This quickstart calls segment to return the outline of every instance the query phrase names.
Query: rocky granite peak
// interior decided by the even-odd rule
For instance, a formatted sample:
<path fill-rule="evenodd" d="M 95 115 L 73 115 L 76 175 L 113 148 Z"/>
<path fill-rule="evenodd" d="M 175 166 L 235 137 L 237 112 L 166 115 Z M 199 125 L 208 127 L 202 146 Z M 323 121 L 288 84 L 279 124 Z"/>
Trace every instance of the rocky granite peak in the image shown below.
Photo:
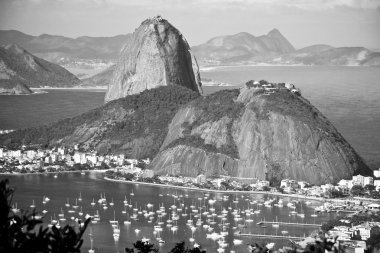
<path fill-rule="evenodd" d="M 196 59 L 192 54 L 188 43 L 180 32 L 166 20 L 159 16 L 146 19 L 134 32 L 129 43 L 124 46 L 110 82 L 105 98 L 106 102 L 133 94 L 139 93 L 147 89 L 151 89 L 160 86 L 167 86 L 176 85 L 185 87 L 197 92 L 202 93 L 199 69 Z"/>
<path fill-rule="evenodd" d="M 179 110 L 170 123 L 168 133 L 159 153 L 152 161 L 151 168 L 160 174 L 174 174 L 194 177 L 201 174 L 211 177 L 222 175 L 237 177 L 266 179 L 276 185 L 284 178 L 288 178 L 315 184 L 336 183 L 342 178 L 347 179 L 356 174 L 368 175 L 372 172 L 350 145 L 328 120 L 313 106 L 303 97 L 295 94 L 284 88 L 272 93 L 259 88 L 243 88 L 239 90 L 220 91 L 207 97 L 200 97 Z"/>

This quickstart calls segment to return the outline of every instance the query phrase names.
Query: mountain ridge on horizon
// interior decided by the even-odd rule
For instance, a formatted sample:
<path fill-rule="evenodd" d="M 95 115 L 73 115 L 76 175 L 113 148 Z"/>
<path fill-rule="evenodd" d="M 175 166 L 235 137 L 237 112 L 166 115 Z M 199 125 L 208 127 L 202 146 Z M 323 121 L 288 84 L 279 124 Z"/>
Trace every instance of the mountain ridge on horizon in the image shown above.
<path fill-rule="evenodd" d="M 37 88 L 46 86 L 59 87 L 72 87 L 77 85 L 81 82 L 78 78 L 64 68 L 58 65 L 35 56 L 17 44 L 9 44 L 4 46 L 0 44 L 0 93 L 11 94 L 29 94 L 33 92 L 28 88 Z"/>
<path fill-rule="evenodd" d="M 306 53 L 304 51 L 317 46 L 321 44 L 315 44 L 299 48 L 295 48 L 282 34 L 277 28 L 273 28 L 266 34 L 256 36 L 248 32 L 243 31 L 230 35 L 223 35 L 212 37 L 205 42 L 191 47 L 199 61 L 201 65 L 209 65 L 209 61 L 217 61 L 218 58 L 222 58 L 221 63 L 231 63 L 231 64 L 252 62 L 250 63 L 289 64 L 322 65 L 379 65 L 380 60 L 377 57 L 377 52 L 362 46 L 350 47 L 336 47 L 324 44 L 329 47 L 331 53 L 342 48 L 352 49 L 353 53 L 346 50 L 347 55 L 339 55 L 339 59 L 327 57 L 321 60 L 317 55 L 320 51 L 306 52 L 310 55 L 299 55 L 300 52 Z M 109 37 L 105 36 L 80 36 L 75 38 L 58 35 L 43 34 L 36 36 L 30 35 L 14 29 L 8 30 L 0 30 L 0 44 L 17 44 L 24 48 L 36 56 L 52 62 L 62 65 L 79 59 L 90 60 L 98 59 L 104 61 L 114 61 L 121 50 L 131 37 L 131 33 L 125 34 L 121 34 Z M 219 56 L 208 58 L 203 62 L 200 56 L 210 54 L 199 49 L 206 44 L 210 47 L 210 41 L 217 40 L 233 39 L 233 44 L 221 53 L 233 55 L 225 58 Z M 248 40 L 252 45 L 252 40 L 258 40 L 262 42 L 256 47 L 268 47 L 268 43 L 272 43 L 272 46 L 282 47 L 286 50 L 270 50 L 265 52 L 258 57 L 253 57 L 249 54 L 244 54 L 243 50 L 242 47 L 246 46 L 243 40 Z M 354 54 L 359 54 L 358 48 L 371 59 L 375 56 L 375 60 L 361 62 L 361 59 L 355 59 Z M 236 54 L 230 52 L 236 49 L 242 53 Z M 285 57 L 279 61 L 278 56 Z M 243 39 L 236 39 L 243 36 Z M 273 42 L 278 44 L 273 46 Z"/>

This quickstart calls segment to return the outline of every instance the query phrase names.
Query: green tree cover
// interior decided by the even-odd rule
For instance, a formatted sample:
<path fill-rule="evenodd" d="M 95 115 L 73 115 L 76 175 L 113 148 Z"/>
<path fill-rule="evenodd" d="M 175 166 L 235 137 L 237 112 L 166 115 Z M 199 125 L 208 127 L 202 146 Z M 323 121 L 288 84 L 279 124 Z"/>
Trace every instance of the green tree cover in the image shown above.
<path fill-rule="evenodd" d="M 237 148 L 232 136 L 232 121 L 240 116 L 244 108 L 244 104 L 239 102 L 235 102 L 235 100 L 239 94 L 239 89 L 234 89 L 230 90 L 222 90 L 205 97 L 201 97 L 193 101 L 188 105 L 196 109 L 196 119 L 191 123 L 186 121 L 182 124 L 184 137 L 175 140 L 166 147 L 168 148 L 180 145 L 185 145 L 202 149 L 208 152 L 219 153 L 224 154 L 233 158 L 239 158 Z M 230 118 L 227 127 L 228 132 L 227 141 L 228 145 L 224 145 L 218 148 L 214 145 L 205 143 L 203 139 L 198 135 L 191 135 L 191 131 L 203 124 L 210 122 L 216 122 L 224 117 Z"/>
<path fill-rule="evenodd" d="M 102 128 L 105 128 L 96 141 L 103 140 L 118 140 L 118 145 L 114 145 L 108 150 L 104 150 L 103 153 L 120 152 L 124 144 L 139 138 L 148 138 L 152 140 L 151 145 L 147 145 L 147 150 L 141 154 L 141 157 L 152 157 L 159 149 L 167 133 L 169 123 L 179 108 L 200 95 L 184 87 L 176 86 L 164 86 L 154 89 L 145 91 L 139 94 L 132 95 L 116 100 L 110 102 L 98 108 L 89 111 L 76 117 L 64 119 L 54 123 L 43 126 L 18 130 L 9 134 L 0 136 L 0 144 L 6 145 L 10 149 L 20 148 L 21 145 L 25 145 L 38 144 L 43 147 L 55 146 L 55 141 L 64 137 L 72 135 L 77 127 L 90 125 L 96 122 L 103 124 Z M 117 117 L 114 112 L 120 109 L 131 112 L 112 124 L 106 124 L 106 120 Z"/>
<path fill-rule="evenodd" d="M 355 185 L 351 188 L 350 192 L 352 195 L 357 196 L 364 196 L 365 194 L 365 192 L 364 188 L 360 185 Z"/>

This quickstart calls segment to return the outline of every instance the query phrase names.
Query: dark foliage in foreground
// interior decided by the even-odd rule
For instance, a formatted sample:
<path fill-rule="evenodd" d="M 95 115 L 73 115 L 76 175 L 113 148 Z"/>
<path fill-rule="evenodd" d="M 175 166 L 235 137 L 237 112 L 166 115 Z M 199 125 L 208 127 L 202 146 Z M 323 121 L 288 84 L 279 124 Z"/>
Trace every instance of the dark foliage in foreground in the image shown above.
<path fill-rule="evenodd" d="M 79 252 L 83 242 L 82 236 L 90 220 L 90 218 L 86 220 L 83 227 L 79 229 L 67 225 L 58 229 L 54 225 L 51 229 L 43 225 L 41 220 L 35 219 L 37 212 L 27 212 L 21 211 L 20 215 L 14 213 L 11 208 L 14 190 L 9 187 L 9 182 L 7 179 L 0 182 L 0 252 L 14 253 L 15 252 L 32 253 L 37 252 L 56 253 Z"/>
<path fill-rule="evenodd" d="M 153 246 L 155 245 L 148 242 L 137 241 L 137 242 L 133 244 L 133 248 L 125 248 L 125 253 L 158 253 L 159 251 L 158 249 Z M 186 247 L 185 249 L 185 242 L 183 241 L 178 243 L 171 249 L 169 253 L 206 253 L 206 251 L 201 249 L 197 247 L 190 249 Z"/>

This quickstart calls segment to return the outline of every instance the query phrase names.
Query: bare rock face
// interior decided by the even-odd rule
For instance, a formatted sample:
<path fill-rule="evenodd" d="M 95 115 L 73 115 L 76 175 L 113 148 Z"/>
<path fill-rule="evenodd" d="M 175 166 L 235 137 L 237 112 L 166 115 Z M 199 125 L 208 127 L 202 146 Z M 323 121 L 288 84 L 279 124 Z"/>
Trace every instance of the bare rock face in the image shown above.
<path fill-rule="evenodd" d="M 106 102 L 133 94 L 139 93 L 145 90 L 160 86 L 164 86 L 177 85 L 189 88 L 199 93 L 202 93 L 201 84 L 198 65 L 194 56 L 192 55 L 188 44 L 180 32 L 166 20 L 158 16 L 146 20 L 135 30 L 130 41 L 123 49 L 118 63 L 115 69 L 108 88 L 105 98 Z"/>
<path fill-rule="evenodd" d="M 354 150 L 327 119 L 303 97 L 293 94 L 285 89 L 269 95 L 265 94 L 259 89 L 249 89 L 245 88 L 238 91 L 224 91 L 196 99 L 178 112 L 174 117 L 169 127 L 169 131 L 160 151 L 151 163 L 151 167 L 159 174 L 172 174 L 190 176 L 195 176 L 202 173 L 209 177 L 220 175 L 265 179 L 278 184 L 281 179 L 288 178 L 315 184 L 335 183 L 343 178 L 349 178 L 354 174 L 370 175 L 371 171 Z"/>

